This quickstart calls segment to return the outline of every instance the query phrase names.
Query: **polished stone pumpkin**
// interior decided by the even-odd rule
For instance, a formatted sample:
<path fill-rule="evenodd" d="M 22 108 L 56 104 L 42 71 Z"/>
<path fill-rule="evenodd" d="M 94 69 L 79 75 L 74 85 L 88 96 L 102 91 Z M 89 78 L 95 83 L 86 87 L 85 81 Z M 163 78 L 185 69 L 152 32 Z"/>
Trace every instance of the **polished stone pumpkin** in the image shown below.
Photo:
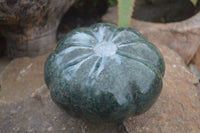
<path fill-rule="evenodd" d="M 78 28 L 67 34 L 59 43 L 56 49 L 48 57 L 45 64 L 45 80 L 50 92 L 53 101 L 61 107 L 68 113 L 74 116 L 83 118 L 83 119 L 93 123 L 121 123 L 125 118 L 143 113 L 151 107 L 158 97 L 162 88 L 162 77 L 164 76 L 165 66 L 163 58 L 158 49 L 151 43 L 146 40 L 143 35 L 134 29 L 130 28 L 120 28 L 112 24 L 104 23 L 99 23 L 87 28 Z"/>

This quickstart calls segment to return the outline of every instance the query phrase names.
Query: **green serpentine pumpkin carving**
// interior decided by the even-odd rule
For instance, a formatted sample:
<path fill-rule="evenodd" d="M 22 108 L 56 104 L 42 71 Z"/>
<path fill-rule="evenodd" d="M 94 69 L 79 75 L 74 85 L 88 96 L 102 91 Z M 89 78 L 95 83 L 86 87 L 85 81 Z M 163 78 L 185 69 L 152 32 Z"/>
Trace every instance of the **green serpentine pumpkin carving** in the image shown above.
<path fill-rule="evenodd" d="M 49 56 L 45 64 L 45 80 L 50 92 L 53 101 L 65 110 L 71 115 L 82 118 L 93 123 L 117 123 L 123 121 L 125 118 L 143 113 L 149 109 L 156 100 L 160 93 L 162 88 L 162 78 L 164 75 L 165 67 L 163 58 L 158 49 L 154 45 L 150 43 L 137 31 L 131 28 L 119 28 L 115 25 L 104 23 L 99 23 L 87 28 L 79 28 L 74 30 L 65 36 L 63 40 L 58 45 L 56 49 Z"/>

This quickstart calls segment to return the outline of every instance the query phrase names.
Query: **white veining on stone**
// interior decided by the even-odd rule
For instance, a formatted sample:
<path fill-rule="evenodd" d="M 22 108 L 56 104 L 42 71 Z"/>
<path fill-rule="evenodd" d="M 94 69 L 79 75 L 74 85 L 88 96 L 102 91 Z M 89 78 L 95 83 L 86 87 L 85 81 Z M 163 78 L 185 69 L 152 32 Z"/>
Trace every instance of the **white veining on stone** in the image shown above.
<path fill-rule="evenodd" d="M 115 54 L 117 50 L 117 47 L 114 43 L 110 42 L 103 42 L 105 41 L 98 43 L 93 49 L 98 56 L 103 57 L 110 56 Z"/>

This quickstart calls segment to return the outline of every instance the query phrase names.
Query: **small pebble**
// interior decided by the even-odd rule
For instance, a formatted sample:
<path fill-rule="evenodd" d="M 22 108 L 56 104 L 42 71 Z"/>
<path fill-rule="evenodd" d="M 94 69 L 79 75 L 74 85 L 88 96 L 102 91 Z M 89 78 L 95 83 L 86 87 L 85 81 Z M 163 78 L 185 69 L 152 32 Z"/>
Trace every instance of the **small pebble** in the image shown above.
<path fill-rule="evenodd" d="M 48 132 L 52 132 L 53 131 L 53 127 L 49 127 L 47 130 Z"/>

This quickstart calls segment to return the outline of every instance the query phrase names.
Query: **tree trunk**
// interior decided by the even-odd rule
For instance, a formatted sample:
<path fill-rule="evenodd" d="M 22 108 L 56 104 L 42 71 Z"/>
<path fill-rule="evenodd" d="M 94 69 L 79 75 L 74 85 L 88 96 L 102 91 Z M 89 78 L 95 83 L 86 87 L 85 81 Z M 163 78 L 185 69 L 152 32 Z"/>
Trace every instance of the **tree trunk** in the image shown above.
<path fill-rule="evenodd" d="M 60 1 L 54 0 L 2 0 L 0 3 L 0 31 L 5 38 L 7 42 L 7 53 L 10 58 L 14 58 L 24 56 L 30 56 L 30 57 L 42 54 L 50 50 L 56 43 L 56 32 L 61 18 L 66 11 L 76 0 L 64 0 Z"/>

